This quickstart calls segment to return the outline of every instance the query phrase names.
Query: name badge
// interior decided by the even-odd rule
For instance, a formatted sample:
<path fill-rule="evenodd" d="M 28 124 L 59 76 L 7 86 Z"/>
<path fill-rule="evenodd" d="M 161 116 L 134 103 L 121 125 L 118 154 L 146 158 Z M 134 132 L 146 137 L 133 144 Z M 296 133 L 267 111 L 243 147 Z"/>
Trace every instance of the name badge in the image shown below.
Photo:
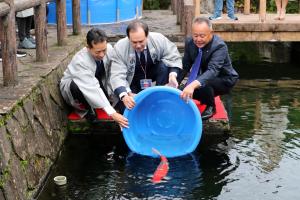
<path fill-rule="evenodd" d="M 140 81 L 140 85 L 142 90 L 148 88 L 152 86 L 152 79 L 141 79 Z"/>

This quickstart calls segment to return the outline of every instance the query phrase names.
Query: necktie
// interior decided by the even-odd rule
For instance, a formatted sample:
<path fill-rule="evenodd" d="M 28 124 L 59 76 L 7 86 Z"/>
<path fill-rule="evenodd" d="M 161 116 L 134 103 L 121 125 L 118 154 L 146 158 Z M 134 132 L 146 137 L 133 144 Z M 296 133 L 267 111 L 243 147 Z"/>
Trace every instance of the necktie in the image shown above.
<path fill-rule="evenodd" d="M 141 51 L 140 54 L 140 63 L 143 68 L 145 68 L 146 64 L 146 61 L 144 51 Z"/>
<path fill-rule="evenodd" d="M 100 61 L 96 61 L 97 68 L 96 69 L 95 77 L 97 78 L 101 88 L 106 96 L 107 98 L 108 96 L 108 94 L 102 82 L 102 76 L 105 76 L 105 70 L 103 61 L 102 60 Z"/>
<path fill-rule="evenodd" d="M 200 69 L 202 54 L 202 50 L 200 47 L 198 50 L 198 54 L 194 63 L 191 70 L 188 80 L 186 84 L 187 85 L 189 84 L 196 79 L 198 73 Z"/>

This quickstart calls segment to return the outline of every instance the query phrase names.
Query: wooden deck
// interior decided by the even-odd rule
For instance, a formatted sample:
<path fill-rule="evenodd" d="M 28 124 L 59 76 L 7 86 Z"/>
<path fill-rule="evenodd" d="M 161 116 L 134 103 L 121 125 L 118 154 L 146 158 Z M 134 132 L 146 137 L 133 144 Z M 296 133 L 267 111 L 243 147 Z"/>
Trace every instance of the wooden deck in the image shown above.
<path fill-rule="evenodd" d="M 285 20 L 274 20 L 276 14 L 267 14 L 266 21 L 260 23 L 258 14 L 249 14 L 251 15 L 238 14 L 236 15 L 240 20 L 234 21 L 227 19 L 227 15 L 224 14 L 220 20 L 213 20 L 213 28 L 216 34 L 220 35 L 225 41 L 236 41 L 240 42 L 249 41 L 300 41 L 300 14 L 287 14 Z M 202 15 L 207 17 L 211 15 Z"/>

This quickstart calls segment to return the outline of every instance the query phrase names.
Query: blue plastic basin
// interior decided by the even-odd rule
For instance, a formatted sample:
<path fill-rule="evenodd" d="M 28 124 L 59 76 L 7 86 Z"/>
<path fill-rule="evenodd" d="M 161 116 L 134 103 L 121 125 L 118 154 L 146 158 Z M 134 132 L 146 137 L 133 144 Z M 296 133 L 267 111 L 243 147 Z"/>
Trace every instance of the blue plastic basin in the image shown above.
<path fill-rule="evenodd" d="M 152 148 L 159 150 L 165 157 L 172 157 L 181 156 L 193 152 L 199 143 L 202 133 L 202 122 L 199 110 L 193 101 L 191 100 L 187 103 L 180 98 L 180 90 L 164 86 L 157 86 L 146 89 L 135 96 L 136 106 L 131 110 L 125 109 L 124 116 L 128 118 L 130 126 L 131 127 L 123 129 L 123 135 L 128 146 L 133 152 L 144 155 L 156 157 L 156 155 L 152 152 Z"/>

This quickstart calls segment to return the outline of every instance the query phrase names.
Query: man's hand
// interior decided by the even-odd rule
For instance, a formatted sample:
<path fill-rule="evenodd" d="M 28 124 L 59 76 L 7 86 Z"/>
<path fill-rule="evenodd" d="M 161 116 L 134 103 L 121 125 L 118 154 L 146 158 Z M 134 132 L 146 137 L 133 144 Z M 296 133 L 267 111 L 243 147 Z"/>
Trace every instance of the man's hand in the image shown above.
<path fill-rule="evenodd" d="M 123 97 L 122 100 L 127 109 L 131 110 L 135 105 L 135 102 L 132 95 L 127 95 Z"/>
<path fill-rule="evenodd" d="M 128 128 L 129 128 L 129 126 L 128 119 L 126 118 L 122 115 L 116 112 L 111 115 L 111 116 L 115 122 L 116 121 L 121 127 Z"/>
<path fill-rule="evenodd" d="M 193 98 L 193 94 L 195 89 L 199 87 L 200 87 L 200 83 L 197 81 L 193 81 L 193 82 L 186 86 L 180 95 L 181 98 L 187 102 L 188 100 Z"/>
<path fill-rule="evenodd" d="M 177 79 L 175 74 L 170 74 L 169 77 L 169 83 L 167 85 L 171 87 L 177 88 L 178 86 L 178 84 Z"/>
<path fill-rule="evenodd" d="M 129 92 L 128 95 L 132 97 L 133 97 L 137 94 L 130 92 Z"/>

